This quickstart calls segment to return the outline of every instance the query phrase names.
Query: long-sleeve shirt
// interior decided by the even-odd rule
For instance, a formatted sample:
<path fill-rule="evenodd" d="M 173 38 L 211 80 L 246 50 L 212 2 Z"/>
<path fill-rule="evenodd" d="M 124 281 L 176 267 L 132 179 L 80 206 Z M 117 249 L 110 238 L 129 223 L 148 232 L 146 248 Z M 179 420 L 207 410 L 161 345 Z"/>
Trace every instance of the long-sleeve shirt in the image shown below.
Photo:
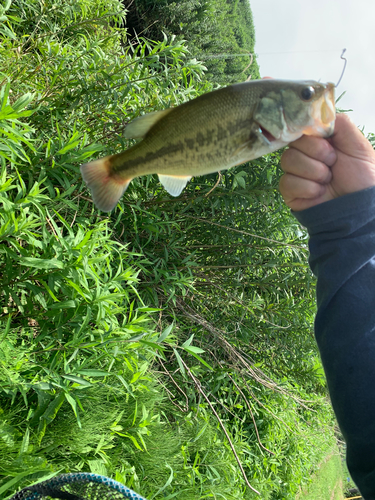
<path fill-rule="evenodd" d="M 315 322 L 315 334 L 326 376 L 331 399 L 338 423 L 347 444 L 347 463 L 349 471 L 365 500 L 375 500 L 375 186 L 368 189 L 347 195 L 294 214 L 301 224 L 307 228 L 310 236 L 309 244 L 310 254 L 309 263 L 313 272 L 317 277 L 317 301 L 318 309 Z"/>

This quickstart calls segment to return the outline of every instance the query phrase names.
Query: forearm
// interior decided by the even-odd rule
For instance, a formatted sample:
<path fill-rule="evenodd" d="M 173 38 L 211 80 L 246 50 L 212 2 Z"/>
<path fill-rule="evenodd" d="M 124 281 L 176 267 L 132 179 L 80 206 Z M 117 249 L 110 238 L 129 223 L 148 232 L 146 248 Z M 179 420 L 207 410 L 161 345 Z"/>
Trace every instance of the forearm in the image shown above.
<path fill-rule="evenodd" d="M 366 500 L 375 499 L 375 188 L 370 188 L 314 207 L 295 214 L 299 221 L 308 228 L 310 236 L 310 265 L 318 279 L 317 288 L 318 310 L 315 325 L 315 332 L 323 363 L 333 406 L 339 424 L 347 443 L 347 457 L 349 469 Z"/>

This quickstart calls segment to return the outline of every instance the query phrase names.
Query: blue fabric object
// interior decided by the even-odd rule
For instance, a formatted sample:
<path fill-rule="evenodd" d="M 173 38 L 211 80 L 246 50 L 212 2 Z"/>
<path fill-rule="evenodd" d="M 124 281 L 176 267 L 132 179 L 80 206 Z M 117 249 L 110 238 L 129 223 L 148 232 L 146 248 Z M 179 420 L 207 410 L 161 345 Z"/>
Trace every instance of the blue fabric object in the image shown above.
<path fill-rule="evenodd" d="M 317 277 L 317 301 L 318 309 L 315 322 L 315 333 L 327 380 L 333 407 L 340 427 L 347 444 L 347 467 L 365 500 L 375 500 L 375 186 L 368 189 L 338 198 L 303 211 L 294 213 L 299 222 L 307 228 L 310 236 L 309 244 L 310 254 L 309 262 L 313 272 Z"/>
<path fill-rule="evenodd" d="M 74 473 L 55 476 L 53 478 L 28 487 L 23 489 L 14 495 L 10 500 L 40 500 L 48 498 L 53 498 L 65 500 L 122 500 L 126 498 L 136 500 L 146 500 L 129 488 L 118 482 L 105 476 L 88 473 Z"/>

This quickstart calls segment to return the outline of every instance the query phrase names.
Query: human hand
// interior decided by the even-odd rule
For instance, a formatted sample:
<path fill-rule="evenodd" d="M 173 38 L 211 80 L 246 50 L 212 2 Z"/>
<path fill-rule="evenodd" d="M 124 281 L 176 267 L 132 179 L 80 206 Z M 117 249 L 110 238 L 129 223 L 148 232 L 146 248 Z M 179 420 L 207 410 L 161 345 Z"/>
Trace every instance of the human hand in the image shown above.
<path fill-rule="evenodd" d="M 370 187 L 375 185 L 375 152 L 370 144 L 346 114 L 338 114 L 336 120 L 335 129 L 332 137 L 328 139 L 310 136 L 304 136 L 290 144 L 288 149 L 284 152 L 281 158 L 281 168 L 285 172 L 280 181 L 280 191 L 286 204 L 294 211 L 300 211 L 344 195 Z"/>

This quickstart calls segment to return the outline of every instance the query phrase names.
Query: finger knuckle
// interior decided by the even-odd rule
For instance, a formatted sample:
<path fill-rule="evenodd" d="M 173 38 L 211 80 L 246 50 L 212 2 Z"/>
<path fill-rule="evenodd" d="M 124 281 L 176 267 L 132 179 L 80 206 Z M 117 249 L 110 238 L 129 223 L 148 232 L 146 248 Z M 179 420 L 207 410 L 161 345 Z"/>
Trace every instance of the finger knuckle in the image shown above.
<path fill-rule="evenodd" d="M 280 164 L 283 171 L 288 171 L 293 164 L 294 164 L 296 160 L 298 155 L 296 150 L 294 148 L 290 148 L 286 150 L 285 150 L 281 157 L 281 159 Z"/>

